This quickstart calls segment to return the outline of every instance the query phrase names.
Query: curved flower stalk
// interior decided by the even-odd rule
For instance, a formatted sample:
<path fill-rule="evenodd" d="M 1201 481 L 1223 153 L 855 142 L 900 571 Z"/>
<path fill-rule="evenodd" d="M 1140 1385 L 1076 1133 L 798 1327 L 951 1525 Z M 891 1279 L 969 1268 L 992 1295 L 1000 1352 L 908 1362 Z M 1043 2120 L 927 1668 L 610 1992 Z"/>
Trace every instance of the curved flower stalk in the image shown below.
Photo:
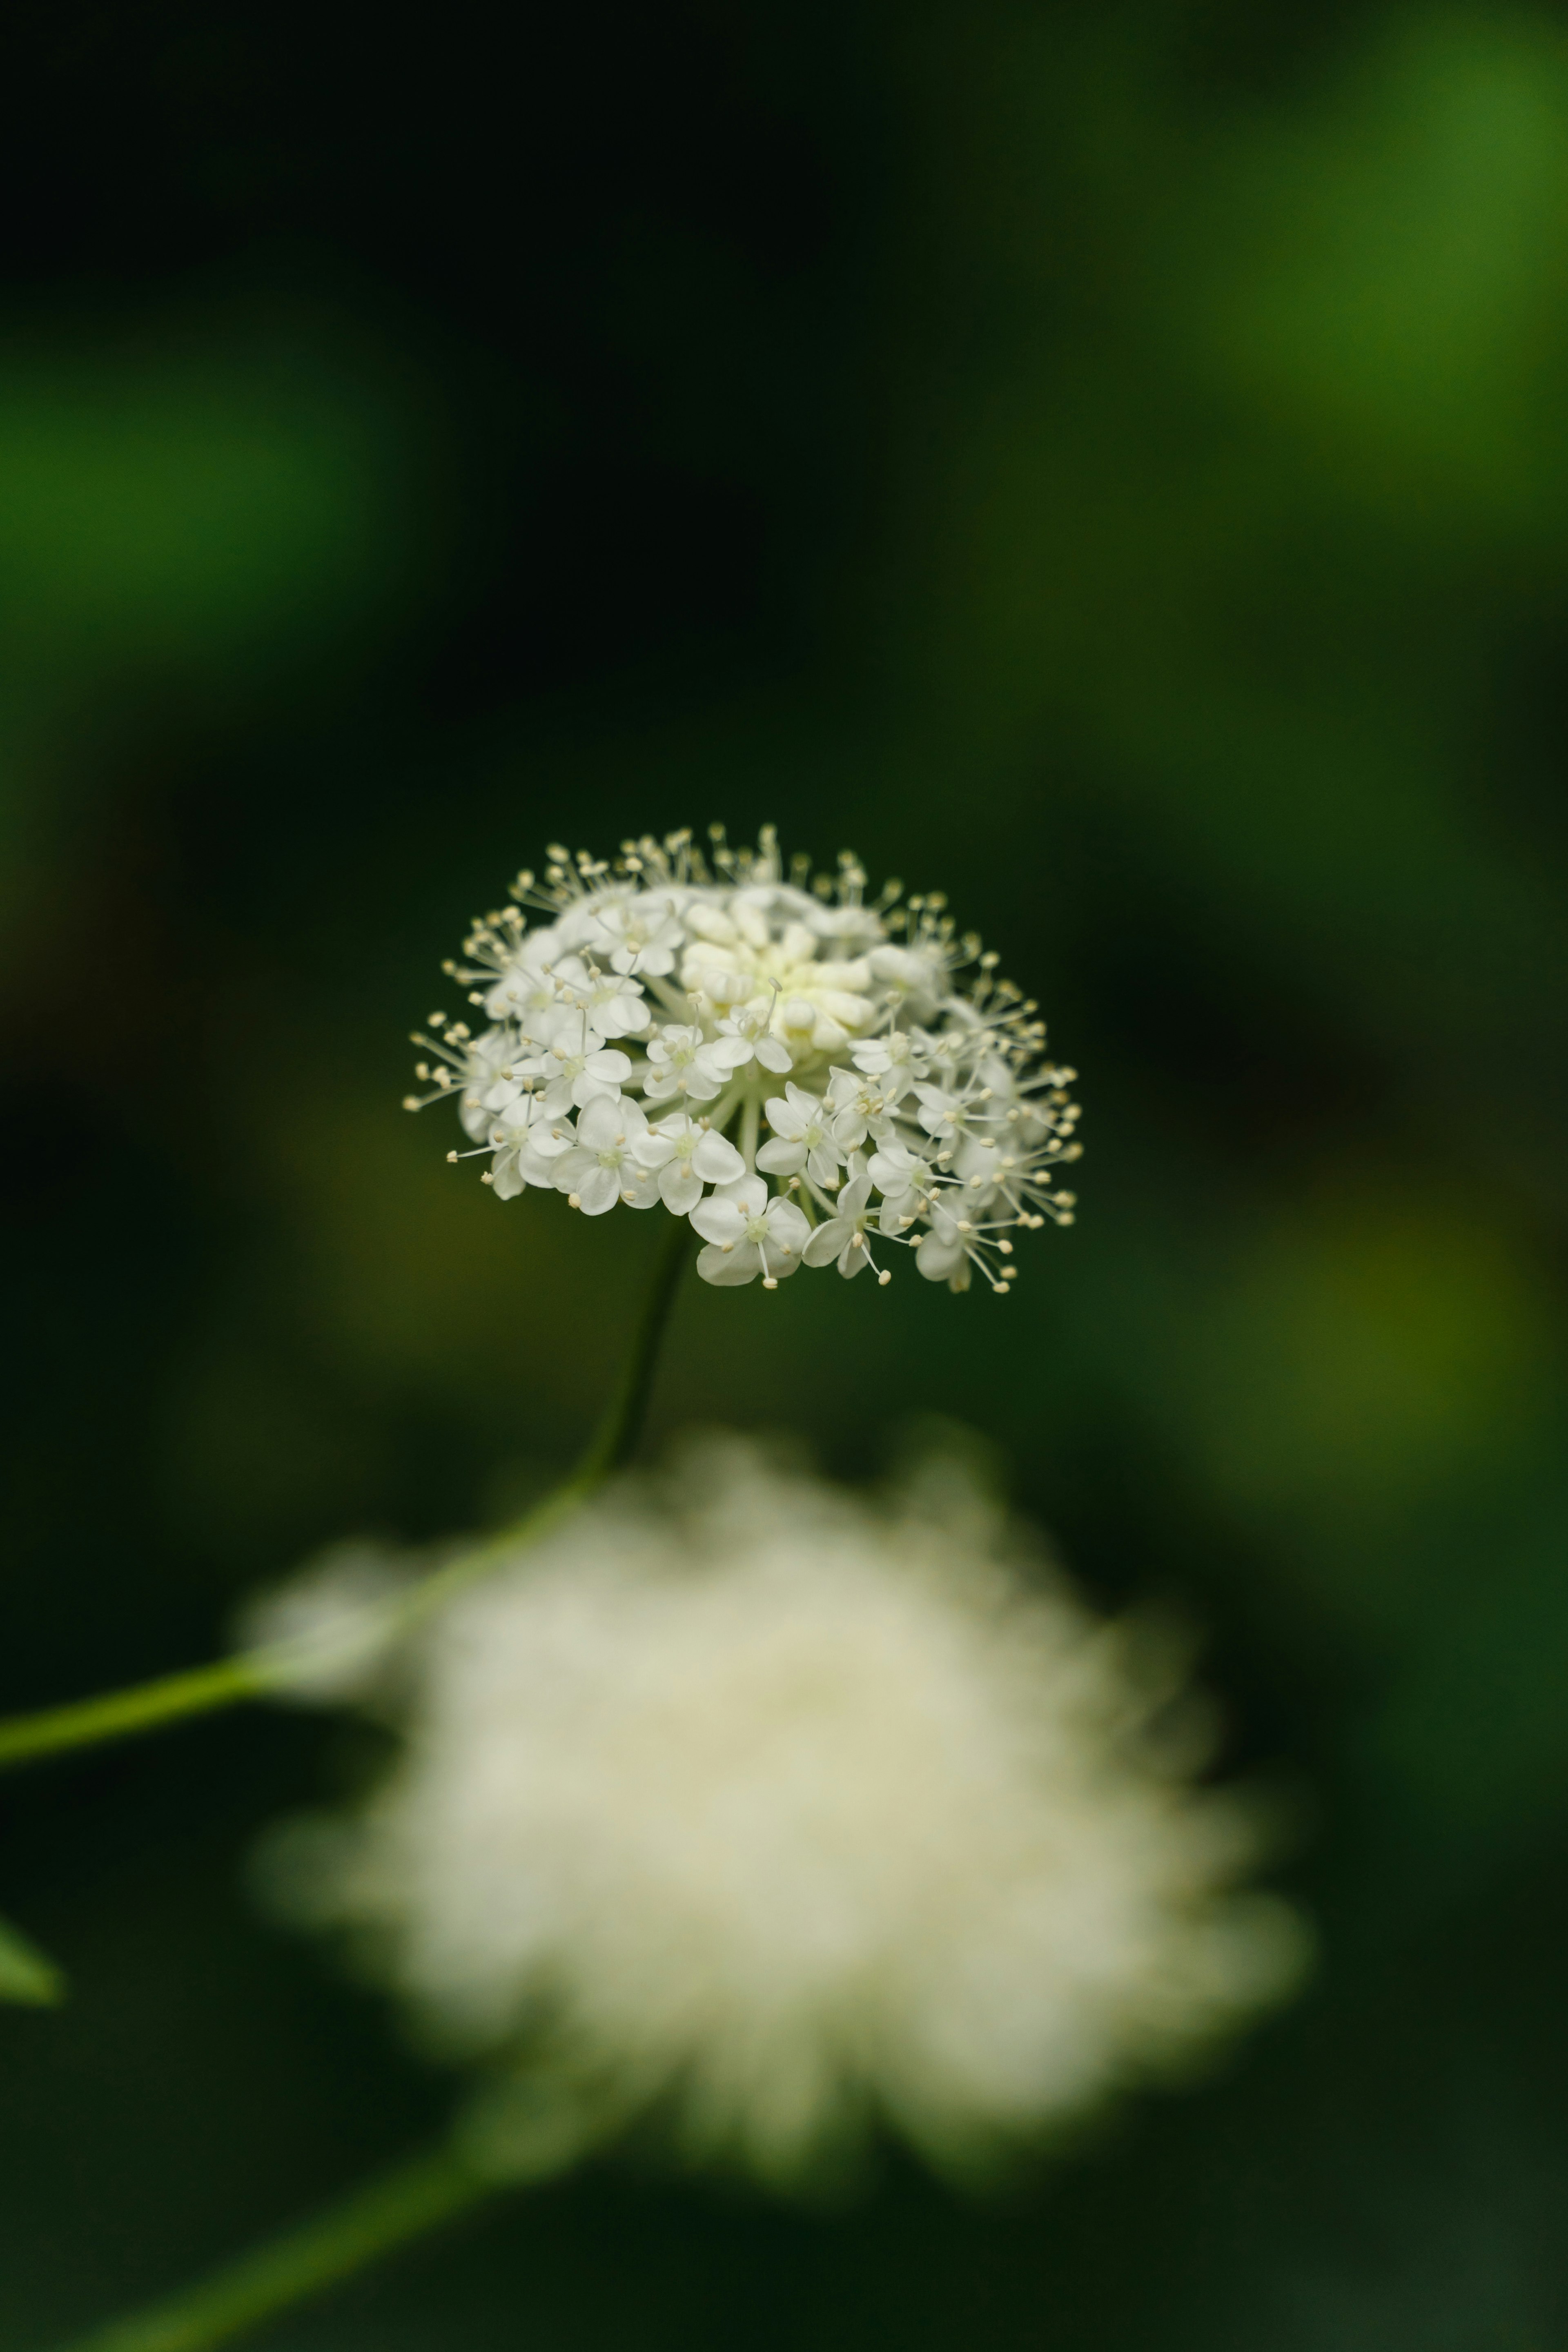
<path fill-rule="evenodd" d="M 773 1465 L 752 1444 L 710 1440 L 679 1459 L 662 1482 L 630 1478 L 426 1628 L 381 1691 L 406 1741 L 391 1780 L 360 1817 L 301 1824 L 275 1848 L 273 1879 L 298 1916 L 372 1935 L 393 1981 L 453 2050 L 485 2062 L 490 2088 L 469 2140 L 489 2168 L 537 2173 L 544 2131 L 561 2164 L 643 2114 L 663 2116 L 687 2155 L 729 2158 L 775 2181 L 849 2152 L 874 2122 L 892 2126 L 942 2165 L 1056 2125 L 1278 1992 L 1293 1942 L 1288 1914 L 1228 1891 L 1257 1840 L 1230 1800 L 1195 1792 L 1152 1732 L 1173 1678 L 1137 1668 L 1134 1647 L 1039 1570 L 970 1475 L 940 1456 L 883 1507 Z"/>
<path fill-rule="evenodd" d="M 962 1291 L 975 1275 L 1004 1294 L 1016 1277 L 1013 1234 L 1073 1220 L 1074 1194 L 1059 1186 L 1060 1169 L 1079 1156 L 1070 1070 L 1048 1063 L 1037 1006 L 995 975 L 996 957 L 955 929 L 940 892 L 901 901 L 896 882 L 868 903 L 861 866 L 847 852 L 830 877 L 796 857 L 785 872 L 772 827 L 755 850 L 730 848 L 717 827 L 706 854 L 685 833 L 626 843 L 614 865 L 553 846 L 542 878 L 521 873 L 510 905 L 478 920 L 450 975 L 465 987 L 479 1023 L 432 1013 L 410 1109 L 456 1100 L 474 1156 L 489 1160 L 482 1179 L 503 1199 L 532 1187 L 560 1192 L 584 1215 L 659 1207 L 689 1220 L 705 1243 L 698 1272 L 717 1286 L 776 1285 L 804 1265 L 889 1279 L 896 1251 L 911 1247 L 921 1275 Z"/>
<path fill-rule="evenodd" d="M 686 1229 L 675 1226 L 665 1235 L 632 1343 L 597 1425 L 574 1466 L 507 1527 L 449 1557 L 436 1572 L 386 1586 L 371 1609 L 363 1580 L 376 1567 L 361 1550 L 355 1578 L 342 1579 L 343 1553 L 334 1553 L 333 1587 L 342 1586 L 342 1604 L 323 1613 L 318 1595 L 297 1625 L 283 1607 L 251 1624 L 237 1654 L 115 1691 L 0 1720 L 0 1771 L 71 1750 L 142 1735 L 201 1716 L 287 1693 L 303 1695 L 313 1679 L 323 1692 L 355 1665 L 363 1651 L 376 1652 L 385 1635 L 426 1617 L 462 1588 L 536 1539 L 575 1509 L 631 1457 L 643 1427 L 658 1355 L 690 1243 Z"/>

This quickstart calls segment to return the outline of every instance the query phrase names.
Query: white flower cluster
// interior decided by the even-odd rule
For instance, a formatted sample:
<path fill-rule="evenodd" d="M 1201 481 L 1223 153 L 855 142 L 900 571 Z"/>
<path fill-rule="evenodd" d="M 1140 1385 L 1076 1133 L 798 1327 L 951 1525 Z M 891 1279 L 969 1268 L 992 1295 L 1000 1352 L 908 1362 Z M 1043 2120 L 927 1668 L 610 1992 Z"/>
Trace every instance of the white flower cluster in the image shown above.
<path fill-rule="evenodd" d="M 776 1466 L 751 1444 L 709 1439 L 677 1462 L 662 1485 L 632 1477 L 422 1627 L 403 1666 L 404 1755 L 363 1812 L 305 1836 L 296 1854 L 295 1914 L 370 1935 L 393 1979 L 457 2051 L 492 2061 L 491 2160 L 526 2166 L 543 2084 L 579 2118 L 555 2139 L 569 2154 L 646 2112 L 661 2116 L 689 2155 L 726 2155 L 779 2179 L 852 2147 L 880 2118 L 942 2162 L 961 2161 L 1078 2110 L 1283 1989 L 1295 1943 L 1289 1913 L 1226 1890 L 1256 1842 L 1229 1801 L 1184 1785 L 1182 1760 L 1150 1727 L 1173 1681 L 1135 1670 L 1136 1649 L 1042 1571 L 959 1464 L 934 1456 L 884 1506 Z"/>
<path fill-rule="evenodd" d="M 860 866 L 847 853 L 831 878 L 794 859 L 786 877 L 771 828 L 755 851 L 729 849 L 719 831 L 705 856 L 685 834 L 626 844 L 614 866 L 554 847 L 542 882 L 521 873 L 509 906 L 478 921 L 452 973 L 485 1017 L 482 1028 L 433 1013 L 417 1074 L 432 1089 L 405 1107 L 452 1097 L 501 1198 L 532 1186 L 562 1192 L 586 1215 L 658 1205 L 690 1221 L 705 1243 L 698 1269 L 710 1283 L 773 1286 L 804 1263 L 853 1276 L 898 1246 L 912 1244 L 921 1274 L 963 1290 L 975 1269 L 999 1292 L 1015 1278 L 1013 1230 L 1072 1222 L 1074 1195 L 1058 1185 L 1060 1164 L 1078 1157 L 1069 1071 L 1044 1062 L 1045 1029 L 973 936 L 958 939 L 940 893 L 906 901 L 894 883 L 868 905 Z"/>

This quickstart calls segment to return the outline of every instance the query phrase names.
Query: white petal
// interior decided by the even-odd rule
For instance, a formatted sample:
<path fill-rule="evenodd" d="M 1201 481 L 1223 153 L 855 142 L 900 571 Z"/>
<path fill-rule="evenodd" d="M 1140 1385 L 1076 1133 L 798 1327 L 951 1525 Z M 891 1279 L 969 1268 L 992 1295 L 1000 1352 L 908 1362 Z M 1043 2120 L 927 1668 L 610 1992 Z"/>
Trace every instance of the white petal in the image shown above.
<path fill-rule="evenodd" d="M 703 1188 L 701 1180 L 675 1159 L 671 1159 L 658 1180 L 658 1191 L 667 1207 L 676 1215 L 688 1215 L 701 1200 Z"/>
<path fill-rule="evenodd" d="M 556 1167 L 560 1164 L 557 1158 L 547 1160 L 542 1159 L 530 1144 L 515 1153 L 517 1172 L 527 1184 L 542 1189 L 553 1189 Z"/>
<path fill-rule="evenodd" d="M 531 1125 L 528 1131 L 528 1148 L 542 1160 L 553 1160 L 575 1145 L 575 1136 L 571 1121 L 563 1118 L 552 1120 L 542 1120 Z"/>
<path fill-rule="evenodd" d="M 746 1217 L 760 1214 L 766 1205 L 768 1195 L 767 1187 L 762 1179 L 749 1175 L 735 1180 L 722 1186 L 714 1198 L 732 1202 Z"/>
<path fill-rule="evenodd" d="M 949 1278 L 964 1262 L 964 1253 L 956 1237 L 951 1240 L 930 1231 L 921 1240 L 916 1248 L 916 1262 L 919 1272 L 927 1279 L 938 1281 Z"/>
<path fill-rule="evenodd" d="M 710 1060 L 728 1075 L 752 1058 L 753 1047 L 750 1040 L 730 1034 L 713 1040 L 704 1049 L 704 1058 Z"/>
<path fill-rule="evenodd" d="M 618 1134 L 626 1131 L 621 1117 L 623 1107 L 629 1111 L 635 1106 L 622 1104 L 620 1096 L 596 1097 L 586 1103 L 577 1125 L 578 1137 L 581 1143 L 595 1152 L 612 1148 Z"/>
<path fill-rule="evenodd" d="M 706 1282 L 721 1286 L 738 1286 L 750 1283 L 761 1271 L 761 1260 L 755 1248 L 750 1244 L 741 1244 L 728 1254 L 716 1247 L 706 1248 L 698 1255 L 697 1272 Z"/>
<path fill-rule="evenodd" d="M 589 1215 L 604 1214 L 613 1208 L 619 1197 L 620 1186 L 618 1171 L 595 1163 L 574 1189 L 583 1213 Z"/>
<path fill-rule="evenodd" d="M 714 1195 L 698 1203 L 689 1213 L 692 1226 L 704 1239 L 717 1244 L 738 1244 L 745 1229 L 745 1217 L 736 1203 L 720 1195 Z"/>
<path fill-rule="evenodd" d="M 812 1230 L 803 1212 L 792 1202 L 781 1199 L 773 1202 L 767 1217 L 770 1241 L 785 1247 L 797 1256 L 803 1252 Z"/>
<path fill-rule="evenodd" d="M 744 1161 L 739 1150 L 724 1137 L 710 1130 L 702 1133 L 692 1155 L 692 1167 L 704 1181 L 716 1184 L 726 1184 L 739 1179 L 744 1172 Z"/>
<path fill-rule="evenodd" d="M 714 1067 L 701 1054 L 694 1058 L 684 1076 L 684 1092 L 689 1099 L 699 1101 L 709 1100 L 720 1093 L 724 1083 L 725 1073 Z"/>

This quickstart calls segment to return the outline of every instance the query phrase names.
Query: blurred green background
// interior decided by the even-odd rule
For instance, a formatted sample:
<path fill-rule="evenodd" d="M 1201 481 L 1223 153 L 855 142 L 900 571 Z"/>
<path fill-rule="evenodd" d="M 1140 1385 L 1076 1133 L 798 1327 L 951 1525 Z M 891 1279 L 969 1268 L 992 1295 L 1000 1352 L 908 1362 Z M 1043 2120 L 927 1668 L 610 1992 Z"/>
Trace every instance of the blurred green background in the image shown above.
<path fill-rule="evenodd" d="M 1311 1990 L 1191 2091 L 1146 2096 L 999 2204 L 967 2203 L 892 2163 L 868 2200 L 820 2213 L 610 2167 L 470 2225 L 274 2332 L 294 2352 L 805 2352 L 881 2345 L 987 2352 L 1545 2352 L 1568 2341 L 1568 1330 L 1563 1284 L 1568 1149 L 1568 16 L 1547 6 L 1005 0 L 445 10 L 372 18 L 329 0 L 60 0 L 8 13 L 0 58 L 0 959 L 5 1261 L 4 1702 L 36 1705 L 210 1655 L 244 1592 L 345 1531 L 422 1538 L 481 1521 L 566 1457 L 603 1396 L 656 1235 L 630 1216 L 591 1228 L 541 1195 L 502 1209 L 398 1103 L 442 956 L 548 838 L 592 845 L 710 817 L 947 892 L 1042 1005 L 1088 1105 L 1079 1225 L 1036 1238 L 1014 1300 L 834 1282 L 681 1298 L 655 1419 L 805 1427 L 835 1471 L 873 1472 L 912 1412 L 940 1411 L 989 1431 L 1091 1592 L 1175 1608 L 1204 1628 L 1232 1768 L 1278 1790 L 1296 1827 L 1286 1870 L 1322 1937 Z M 0 2012 L 0 2344 L 18 2351 L 184 2278 L 420 2139 L 448 2097 L 365 1997 L 252 1916 L 242 1865 L 259 1825 L 354 1769 L 345 1735 L 310 1718 L 258 1714 L 5 1780 L 1 1904 L 69 1969 L 68 2010 Z"/>

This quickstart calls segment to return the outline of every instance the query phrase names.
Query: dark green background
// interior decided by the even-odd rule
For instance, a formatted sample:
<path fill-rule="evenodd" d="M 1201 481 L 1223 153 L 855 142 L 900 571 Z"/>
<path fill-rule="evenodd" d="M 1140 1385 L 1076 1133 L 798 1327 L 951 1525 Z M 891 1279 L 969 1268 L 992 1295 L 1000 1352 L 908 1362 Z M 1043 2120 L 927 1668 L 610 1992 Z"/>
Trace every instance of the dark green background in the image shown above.
<path fill-rule="evenodd" d="M 0 51 L 0 990 L 7 1387 L 0 1658 L 8 1704 L 37 1704 L 209 1655 L 244 1591 L 347 1530 L 422 1537 L 479 1522 L 566 1458 L 603 1395 L 656 1234 L 629 1215 L 591 1227 L 541 1195 L 502 1209 L 396 1103 L 462 922 L 542 846 L 710 819 L 942 888 L 1041 1002 L 1088 1105 L 1079 1226 L 1035 1237 L 1013 1299 L 831 1281 L 681 1299 L 656 1419 L 805 1427 L 835 1470 L 871 1470 L 910 1412 L 937 1410 L 986 1429 L 1093 1593 L 1177 1607 L 1204 1628 L 1233 1767 L 1279 1790 L 1322 1953 L 1311 1990 L 1194 2090 L 1136 2101 L 1071 2162 L 985 2206 L 890 2168 L 868 2202 L 824 2215 L 611 2168 L 461 2231 L 275 2333 L 299 2352 L 760 2352 L 963 2346 L 966 2352 L 1548 2352 L 1568 2340 L 1568 1464 L 1563 1290 L 1568 1111 L 1568 19 L 1544 6 L 622 3 L 387 16 L 323 0 L 9 10 Z M 353 1774 L 346 1736 L 310 1719 L 258 1715 L 6 1781 L 0 1900 L 71 1972 L 66 2012 L 0 2011 L 0 2343 L 19 2352 L 219 2258 L 435 2126 L 447 2086 L 399 2051 L 380 2007 L 252 1917 L 240 1871 L 259 1824 Z"/>

